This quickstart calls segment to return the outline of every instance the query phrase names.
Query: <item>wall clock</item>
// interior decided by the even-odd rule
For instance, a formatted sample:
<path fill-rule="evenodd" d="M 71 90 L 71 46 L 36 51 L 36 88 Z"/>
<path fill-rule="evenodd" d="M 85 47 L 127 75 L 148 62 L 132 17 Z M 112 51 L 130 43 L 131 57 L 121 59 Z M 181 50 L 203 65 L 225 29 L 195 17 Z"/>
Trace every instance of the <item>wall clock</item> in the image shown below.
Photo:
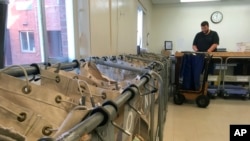
<path fill-rule="evenodd" d="M 223 15 L 222 12 L 218 11 L 216 11 L 212 13 L 211 16 L 211 21 L 216 24 L 220 23 L 223 19 Z"/>

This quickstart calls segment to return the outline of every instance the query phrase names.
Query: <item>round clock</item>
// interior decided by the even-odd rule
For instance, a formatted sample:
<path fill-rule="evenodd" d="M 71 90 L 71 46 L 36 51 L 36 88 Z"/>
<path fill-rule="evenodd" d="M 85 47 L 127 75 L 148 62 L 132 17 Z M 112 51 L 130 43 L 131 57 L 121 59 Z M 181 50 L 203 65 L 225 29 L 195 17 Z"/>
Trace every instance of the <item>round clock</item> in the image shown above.
<path fill-rule="evenodd" d="M 218 11 L 216 11 L 212 13 L 211 16 L 211 21 L 214 23 L 220 23 L 222 21 L 223 17 L 223 16 L 222 12 Z"/>

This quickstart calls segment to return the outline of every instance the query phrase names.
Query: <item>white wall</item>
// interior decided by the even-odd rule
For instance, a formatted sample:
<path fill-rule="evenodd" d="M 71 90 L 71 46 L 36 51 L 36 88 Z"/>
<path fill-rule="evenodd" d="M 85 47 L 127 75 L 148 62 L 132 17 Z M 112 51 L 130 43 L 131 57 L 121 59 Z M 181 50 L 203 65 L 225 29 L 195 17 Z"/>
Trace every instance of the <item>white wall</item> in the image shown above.
<path fill-rule="evenodd" d="M 241 42 L 250 42 L 250 25 L 249 27 L 250 19 L 250 2 L 220 2 L 218 3 L 198 3 L 186 4 L 164 5 L 153 5 L 152 26 L 152 46 L 151 51 L 159 53 L 164 47 L 164 41 L 167 40 L 173 41 L 174 51 L 185 51 L 192 50 L 192 45 L 193 39 L 196 33 L 200 31 L 200 23 L 204 20 L 209 21 L 210 25 L 210 29 L 217 31 L 219 35 L 220 39 L 220 48 L 227 48 L 228 51 L 236 51 L 236 43 Z M 218 24 L 213 24 L 210 20 L 211 13 L 215 11 L 221 11 L 224 17 L 222 22 Z"/>

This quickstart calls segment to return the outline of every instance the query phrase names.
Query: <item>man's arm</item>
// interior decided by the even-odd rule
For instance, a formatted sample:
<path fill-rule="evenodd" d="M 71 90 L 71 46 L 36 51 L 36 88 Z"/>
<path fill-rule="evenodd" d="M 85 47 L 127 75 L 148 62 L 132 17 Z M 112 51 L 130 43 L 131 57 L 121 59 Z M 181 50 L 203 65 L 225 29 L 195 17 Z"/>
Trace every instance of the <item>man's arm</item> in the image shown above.
<path fill-rule="evenodd" d="M 213 43 L 207 51 L 208 52 L 212 52 L 217 48 L 218 44 L 214 43 L 214 45 Z"/>
<path fill-rule="evenodd" d="M 197 40 L 198 36 L 197 38 L 198 34 L 196 34 L 194 40 L 193 39 L 193 44 L 192 48 L 196 53 L 198 51 L 197 42 Z"/>
<path fill-rule="evenodd" d="M 213 52 L 215 49 L 216 51 L 216 49 L 219 44 L 219 37 L 217 33 L 217 32 L 214 31 L 213 38 L 213 43 L 207 51 L 208 52 Z"/>
<path fill-rule="evenodd" d="M 195 52 L 199 51 L 198 50 L 197 46 L 195 45 L 192 46 L 192 47 Z"/>

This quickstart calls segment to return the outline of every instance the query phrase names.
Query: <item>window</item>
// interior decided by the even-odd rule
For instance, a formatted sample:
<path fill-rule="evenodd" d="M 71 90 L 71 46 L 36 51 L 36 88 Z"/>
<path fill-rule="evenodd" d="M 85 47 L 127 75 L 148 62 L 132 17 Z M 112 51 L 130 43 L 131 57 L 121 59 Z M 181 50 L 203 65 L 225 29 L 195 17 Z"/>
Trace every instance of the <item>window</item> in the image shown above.
<path fill-rule="evenodd" d="M 141 46 L 139 47 L 142 48 L 142 44 L 143 40 L 142 42 L 143 36 L 143 10 L 140 8 L 138 8 L 138 12 L 137 15 L 138 13 L 137 18 L 137 46 Z"/>
<path fill-rule="evenodd" d="M 48 41 L 49 53 L 49 57 L 53 58 L 56 57 L 63 57 L 62 50 L 62 46 L 61 31 L 49 31 L 47 32 L 48 36 Z"/>
<path fill-rule="evenodd" d="M 68 55 L 69 38 L 72 40 L 73 37 L 68 37 L 68 32 L 73 32 L 73 27 L 69 30 L 67 25 L 69 21 L 67 18 L 74 16 L 65 16 L 67 15 L 71 15 L 73 8 L 69 5 L 65 3 L 67 0 L 9 0 L 8 8 L 7 21 L 7 26 L 5 38 L 5 66 L 14 65 L 36 63 L 47 61 L 51 58 L 54 60 L 68 60 L 69 56 Z M 73 3 L 73 1 L 67 1 L 68 3 Z M 74 47 L 72 44 L 70 47 Z M 52 61 L 49 63 L 53 63 Z M 44 23 L 40 22 L 43 21 Z M 47 32 L 44 34 L 42 33 Z"/>
<path fill-rule="evenodd" d="M 35 52 L 34 39 L 34 32 L 28 31 L 21 31 L 20 34 L 20 38 L 21 48 L 22 52 Z"/>

